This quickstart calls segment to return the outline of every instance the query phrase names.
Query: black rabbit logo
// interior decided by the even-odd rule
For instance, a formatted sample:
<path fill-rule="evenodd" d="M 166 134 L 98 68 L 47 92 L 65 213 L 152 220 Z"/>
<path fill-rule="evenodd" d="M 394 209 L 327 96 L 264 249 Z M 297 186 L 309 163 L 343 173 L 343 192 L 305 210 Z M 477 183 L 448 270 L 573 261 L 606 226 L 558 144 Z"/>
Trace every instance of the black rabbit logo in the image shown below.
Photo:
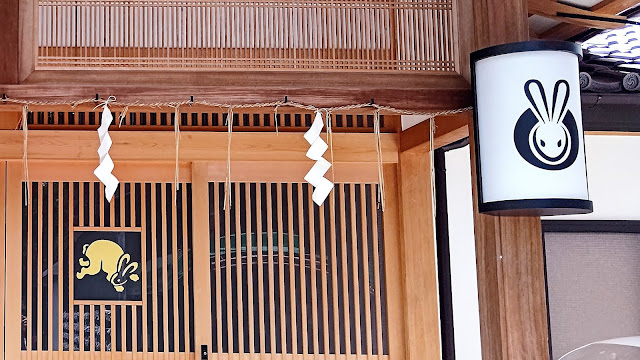
<path fill-rule="evenodd" d="M 548 170 L 559 170 L 567 168 L 575 162 L 578 152 L 580 139 L 575 118 L 567 106 L 571 88 L 566 80 L 558 80 L 555 85 L 553 93 L 552 105 L 550 110 L 542 82 L 532 79 L 526 82 L 524 86 L 524 92 L 531 105 L 519 118 L 514 129 L 514 143 L 520 155 L 533 166 Z"/>

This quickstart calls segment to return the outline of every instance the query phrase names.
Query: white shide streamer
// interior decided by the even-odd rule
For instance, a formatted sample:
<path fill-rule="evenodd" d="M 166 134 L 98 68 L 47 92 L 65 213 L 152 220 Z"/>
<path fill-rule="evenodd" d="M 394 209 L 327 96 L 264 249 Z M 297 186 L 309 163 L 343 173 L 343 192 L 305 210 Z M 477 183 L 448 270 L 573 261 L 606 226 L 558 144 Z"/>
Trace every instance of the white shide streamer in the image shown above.
<path fill-rule="evenodd" d="M 110 150 L 112 143 L 111 137 L 108 133 L 108 129 L 113 120 L 113 116 L 106 103 L 105 102 L 103 109 L 101 120 L 101 124 L 97 131 L 100 139 L 100 145 L 97 151 L 100 158 L 100 162 L 98 166 L 94 171 L 94 175 L 105 185 L 105 197 L 110 202 L 119 184 L 119 180 L 112 174 L 114 168 L 114 164 L 108 152 Z"/>
<path fill-rule="evenodd" d="M 328 147 L 327 143 L 320 137 L 324 124 L 320 112 L 318 111 L 310 129 L 304 135 L 304 137 L 310 145 L 310 147 L 306 154 L 307 157 L 317 162 L 314 165 L 305 176 L 304 180 L 311 184 L 314 188 L 312 196 L 313 201 L 319 206 L 321 206 L 333 188 L 333 183 L 324 177 L 324 176 L 331 166 L 330 162 L 323 158 L 323 154 L 327 151 Z"/>

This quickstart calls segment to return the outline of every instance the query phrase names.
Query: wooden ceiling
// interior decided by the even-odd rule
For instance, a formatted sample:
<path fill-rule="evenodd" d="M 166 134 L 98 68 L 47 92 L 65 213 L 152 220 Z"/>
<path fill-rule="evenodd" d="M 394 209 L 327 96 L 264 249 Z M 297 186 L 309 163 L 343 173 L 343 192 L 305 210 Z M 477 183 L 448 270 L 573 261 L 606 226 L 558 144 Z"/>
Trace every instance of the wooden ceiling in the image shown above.
<path fill-rule="evenodd" d="M 594 1 L 582 0 L 563 1 L 551 0 L 529 0 L 529 11 L 530 15 L 536 15 L 555 20 L 556 25 L 537 33 L 535 32 L 545 27 L 541 22 L 545 20 L 530 16 L 530 29 L 536 29 L 531 32 L 531 38 L 558 40 L 567 40 L 591 28 L 602 29 L 616 28 L 624 26 L 624 24 L 587 19 L 573 18 L 568 18 L 556 15 L 559 13 L 567 13 L 607 18 L 615 21 L 627 18 L 618 14 L 620 14 L 638 5 L 638 0 L 603 0 L 594 4 Z"/>

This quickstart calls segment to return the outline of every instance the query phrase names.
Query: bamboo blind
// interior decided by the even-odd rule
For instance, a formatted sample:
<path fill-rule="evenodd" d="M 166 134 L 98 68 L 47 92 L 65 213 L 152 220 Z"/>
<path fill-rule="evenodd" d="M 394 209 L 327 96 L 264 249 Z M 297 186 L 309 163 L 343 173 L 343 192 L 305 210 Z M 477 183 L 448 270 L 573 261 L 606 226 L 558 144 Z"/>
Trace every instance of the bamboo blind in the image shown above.
<path fill-rule="evenodd" d="M 173 358 L 186 359 L 194 352 L 193 334 L 193 281 L 190 272 L 192 262 L 191 245 L 191 184 L 181 184 L 175 203 L 171 183 L 121 183 L 111 203 L 106 202 L 102 185 L 96 182 L 31 182 L 28 201 L 23 193 L 22 222 L 22 288 L 21 301 L 22 327 L 20 348 L 24 357 L 31 358 L 31 354 L 71 352 L 99 358 L 111 358 L 118 353 L 173 353 Z M 78 257 L 73 252 L 73 232 L 87 229 L 105 231 L 128 231 L 137 230 L 141 232 L 142 257 L 140 264 L 143 298 L 141 302 L 73 300 L 74 265 Z"/>
<path fill-rule="evenodd" d="M 97 68 L 270 69 L 413 71 L 450 72 L 455 71 L 456 48 L 453 0 L 327 0 L 308 2 L 297 0 L 252 0 L 222 1 L 170 0 L 38 0 L 38 42 L 37 69 Z"/>
<path fill-rule="evenodd" d="M 315 206 L 311 199 L 312 188 L 307 183 L 233 183 L 230 190 L 231 198 L 225 207 L 224 183 L 209 183 L 210 223 L 212 353 L 226 353 L 343 355 L 387 356 L 388 352 L 385 280 L 381 210 L 377 207 L 376 184 L 338 184 L 324 207 Z"/>
<path fill-rule="evenodd" d="M 28 113 L 27 120 L 30 129 L 36 130 L 43 129 L 95 130 L 99 126 L 101 110 L 96 111 L 50 112 L 41 111 Z M 174 112 L 168 112 L 156 111 L 154 112 L 128 112 L 122 122 L 119 121 L 120 112 L 113 112 L 115 123 L 119 126 L 111 126 L 110 131 L 139 129 L 146 130 L 174 130 Z M 227 131 L 226 121 L 227 115 L 226 110 L 217 112 L 185 112 L 180 114 L 180 126 L 182 130 L 195 131 Z M 234 113 L 233 131 L 276 131 L 276 121 L 273 110 L 269 109 L 262 113 L 250 112 L 238 112 Z M 373 115 L 333 114 L 332 132 L 373 132 Z M 308 113 L 281 113 L 277 115 L 278 131 L 291 131 L 300 132 L 305 131 L 312 125 L 313 115 Z M 381 132 L 395 132 L 399 121 L 399 116 L 388 116 L 380 115 Z"/>

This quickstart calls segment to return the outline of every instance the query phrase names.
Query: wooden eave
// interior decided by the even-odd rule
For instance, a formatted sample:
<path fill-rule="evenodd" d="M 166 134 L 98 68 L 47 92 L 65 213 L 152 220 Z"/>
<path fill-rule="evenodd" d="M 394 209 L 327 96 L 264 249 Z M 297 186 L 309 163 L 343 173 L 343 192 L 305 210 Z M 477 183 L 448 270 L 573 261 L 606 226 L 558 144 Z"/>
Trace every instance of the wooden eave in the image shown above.
<path fill-rule="evenodd" d="M 213 103 L 236 104 L 281 101 L 286 96 L 292 101 L 326 107 L 370 102 L 372 98 L 376 103 L 403 109 L 429 111 L 459 108 L 469 106 L 472 102 L 470 84 L 460 75 L 431 74 L 407 72 L 403 73 L 288 71 L 172 71 L 144 70 L 128 71 L 104 69 L 105 70 L 58 71 L 36 70 L 23 83 L 15 85 L 0 84 L 0 92 L 11 98 L 41 101 L 72 101 L 94 97 L 96 93 L 105 98 L 113 94 L 121 102 L 141 102 L 145 103 L 186 101 L 191 97 Z"/>

